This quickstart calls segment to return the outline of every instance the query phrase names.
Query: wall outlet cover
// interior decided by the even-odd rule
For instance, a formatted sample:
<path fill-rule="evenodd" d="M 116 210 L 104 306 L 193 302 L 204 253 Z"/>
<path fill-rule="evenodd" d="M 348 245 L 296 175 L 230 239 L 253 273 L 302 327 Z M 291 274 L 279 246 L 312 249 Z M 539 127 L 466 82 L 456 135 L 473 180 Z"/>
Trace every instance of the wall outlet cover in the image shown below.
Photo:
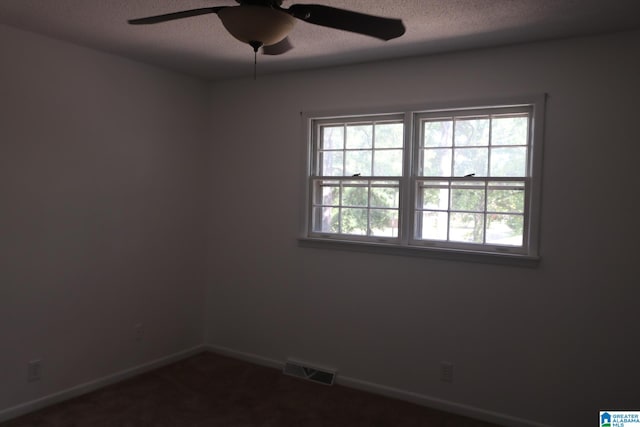
<path fill-rule="evenodd" d="M 441 362 L 440 371 L 440 380 L 443 382 L 452 383 L 453 381 L 454 368 L 454 364 L 450 362 Z"/>
<path fill-rule="evenodd" d="M 27 367 L 27 381 L 31 382 L 40 381 L 42 374 L 42 360 L 33 360 L 28 362 Z"/>

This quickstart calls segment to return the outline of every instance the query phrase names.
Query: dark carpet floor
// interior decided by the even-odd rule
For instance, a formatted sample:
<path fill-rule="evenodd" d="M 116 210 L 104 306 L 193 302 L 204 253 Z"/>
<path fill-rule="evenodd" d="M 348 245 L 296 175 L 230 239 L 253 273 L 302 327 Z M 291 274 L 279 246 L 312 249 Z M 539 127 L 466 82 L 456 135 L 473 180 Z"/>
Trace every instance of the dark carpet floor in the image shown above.
<path fill-rule="evenodd" d="M 283 375 L 280 371 L 209 353 L 202 353 L 179 362 L 82 396 L 3 423 L 2 427 L 226 427 L 474 427 L 496 427 L 495 425 L 430 409 L 409 403 L 374 395 L 340 386 L 325 386 Z"/>

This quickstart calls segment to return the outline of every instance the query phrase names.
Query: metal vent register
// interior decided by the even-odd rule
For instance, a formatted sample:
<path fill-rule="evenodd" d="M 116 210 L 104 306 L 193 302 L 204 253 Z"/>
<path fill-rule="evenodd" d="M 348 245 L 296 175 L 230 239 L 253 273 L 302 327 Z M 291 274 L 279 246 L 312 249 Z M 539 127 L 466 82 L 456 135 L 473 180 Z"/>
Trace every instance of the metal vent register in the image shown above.
<path fill-rule="evenodd" d="M 327 385 L 333 385 L 336 373 L 331 370 L 323 368 L 313 367 L 307 364 L 295 361 L 288 360 L 285 365 L 283 371 L 284 374 L 300 378 L 322 384 Z"/>

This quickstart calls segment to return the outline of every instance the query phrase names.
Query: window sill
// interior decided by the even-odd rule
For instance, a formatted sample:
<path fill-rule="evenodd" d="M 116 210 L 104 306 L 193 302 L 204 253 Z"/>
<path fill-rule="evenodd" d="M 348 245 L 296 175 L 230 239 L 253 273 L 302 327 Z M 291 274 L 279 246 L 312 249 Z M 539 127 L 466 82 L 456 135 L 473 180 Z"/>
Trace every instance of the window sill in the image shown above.
<path fill-rule="evenodd" d="M 325 249 L 360 252 L 388 255 L 411 257 L 421 257 L 441 260 L 452 261 L 471 262 L 533 268 L 538 267 L 540 262 L 540 257 L 514 254 L 503 254 L 457 250 L 445 249 L 438 249 L 414 246 L 400 246 L 391 244 L 363 242 L 356 242 L 331 239 L 313 238 L 303 237 L 298 239 L 298 246 L 305 248 Z"/>

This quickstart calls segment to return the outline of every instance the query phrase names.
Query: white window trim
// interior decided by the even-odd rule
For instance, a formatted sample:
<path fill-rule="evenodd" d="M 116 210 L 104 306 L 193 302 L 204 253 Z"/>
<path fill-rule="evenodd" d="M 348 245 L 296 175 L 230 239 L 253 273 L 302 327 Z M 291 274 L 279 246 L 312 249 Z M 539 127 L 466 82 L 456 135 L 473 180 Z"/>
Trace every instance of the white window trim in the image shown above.
<path fill-rule="evenodd" d="M 430 258 L 447 260 L 503 264 L 519 266 L 534 267 L 538 265 L 540 260 L 539 248 L 543 144 L 546 94 L 537 94 L 479 100 L 462 100 L 395 107 L 379 107 L 355 108 L 347 110 L 315 111 L 301 112 L 302 122 L 302 139 L 306 145 L 304 152 L 303 196 L 300 223 L 299 246 L 304 247 L 364 252 L 382 254 Z M 416 117 L 426 113 L 456 110 L 477 110 L 529 105 L 532 109 L 531 120 L 531 142 L 529 150 L 531 177 L 529 181 L 530 189 L 526 203 L 530 206 L 524 210 L 528 216 L 528 254 L 509 252 L 485 252 L 476 249 L 470 250 L 442 247 L 431 244 L 416 244 L 408 233 L 412 213 L 410 192 L 415 191 L 415 180 L 409 172 L 415 167 L 416 146 L 412 146 L 408 149 L 407 143 L 412 140 L 416 131 Z M 400 221 L 404 230 L 398 239 L 359 240 L 350 236 L 347 240 L 339 235 L 330 237 L 310 236 L 310 201 L 311 191 L 309 178 L 312 171 L 314 158 L 314 148 L 312 142 L 313 120 L 338 119 L 386 116 L 403 115 L 405 124 L 404 173 L 400 180 Z"/>

